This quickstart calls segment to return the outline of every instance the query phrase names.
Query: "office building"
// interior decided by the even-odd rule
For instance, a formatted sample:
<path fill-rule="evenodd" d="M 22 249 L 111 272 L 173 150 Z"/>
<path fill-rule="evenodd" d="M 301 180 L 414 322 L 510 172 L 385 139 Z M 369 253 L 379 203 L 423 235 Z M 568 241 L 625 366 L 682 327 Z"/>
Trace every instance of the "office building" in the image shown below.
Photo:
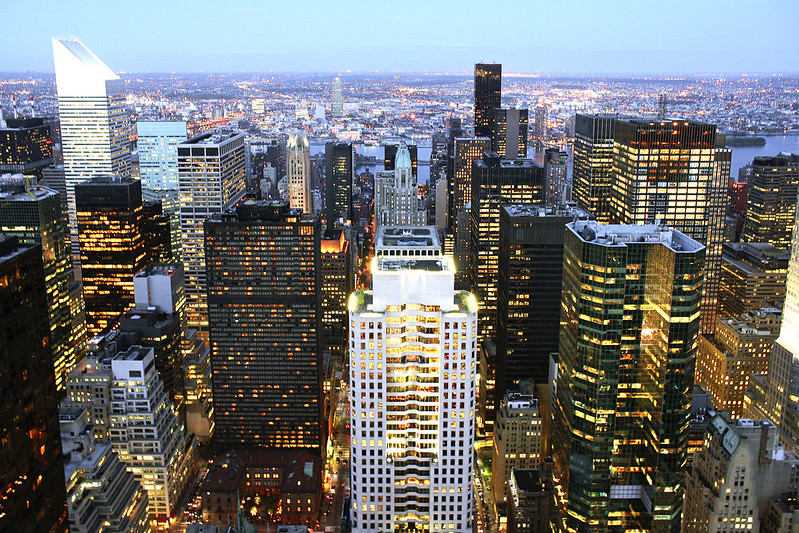
<path fill-rule="evenodd" d="M 5 119 L 5 127 L 0 127 L 0 174 L 9 173 L 16 173 L 34 176 L 40 181 L 43 176 L 43 169 L 54 163 L 50 126 L 41 118 L 30 118 L 26 119 Z"/>
<path fill-rule="evenodd" d="M 549 205 L 557 205 L 569 200 L 566 196 L 568 159 L 568 154 L 564 151 L 554 148 L 546 148 L 544 155 L 544 168 L 546 187 L 546 203 Z"/>
<path fill-rule="evenodd" d="M 772 345 L 778 336 L 782 314 L 777 309 L 763 309 L 753 310 L 737 317 L 719 317 L 714 336 L 700 335 L 696 363 L 695 383 L 702 386 L 712 396 L 714 407 L 718 410 L 728 411 L 733 420 L 743 416 L 745 392 L 749 385 L 750 374 L 767 374 Z"/>
<path fill-rule="evenodd" d="M 767 243 L 724 243 L 723 249 L 721 275 L 719 293 L 719 317 L 734 317 L 762 307 L 781 307 L 785 296 L 787 274 L 790 252 L 786 250 L 781 250 Z"/>
<path fill-rule="evenodd" d="M 494 108 L 491 126 L 491 150 L 497 153 L 502 157 L 508 159 L 527 158 L 527 150 L 528 110 L 513 108 Z"/>
<path fill-rule="evenodd" d="M 46 288 L 42 263 L 41 245 L 20 244 L 18 237 L 0 238 L 0 308 L 3 314 L 3 326 L 0 330 L 0 422 L 3 428 L 0 440 L 0 518 L 0 529 L 23 528 L 30 531 L 67 532 L 66 500 L 57 412 L 57 402 L 53 356 L 49 343 L 50 329 L 48 322 Z"/>
<path fill-rule="evenodd" d="M 493 153 L 486 153 L 483 158 L 472 162 L 470 234 L 470 249 L 469 274 L 470 284 L 481 307 L 478 333 L 481 340 L 485 338 L 493 337 L 496 325 L 497 293 L 499 246 L 499 227 L 501 204 L 521 204 L 544 203 L 544 181 L 543 168 L 532 160 L 526 159 L 506 160 Z"/>
<path fill-rule="evenodd" d="M 147 252 L 146 262 L 167 262 L 171 261 L 173 252 L 172 239 L 174 235 L 172 231 L 172 220 L 173 216 L 179 220 L 179 213 L 169 214 L 163 211 L 162 201 L 144 201 L 142 207 L 142 229 L 145 249 Z"/>
<path fill-rule="evenodd" d="M 575 531 L 654 530 L 679 532 L 689 437 L 694 364 L 699 327 L 699 315 L 705 247 L 679 231 L 660 225 L 601 225 L 593 221 L 576 221 L 565 226 L 562 319 L 554 413 L 554 442 L 552 448 L 561 485 L 568 496 L 567 526 Z"/>
<path fill-rule="evenodd" d="M 336 228 L 326 230 L 320 242 L 321 248 L 321 308 L 325 349 L 339 357 L 343 355 L 347 340 L 347 298 L 354 288 L 356 261 L 352 240 L 348 239 L 344 229 Z"/>
<path fill-rule="evenodd" d="M 490 137 L 492 132 L 492 126 L 493 110 L 501 107 L 501 80 L 502 64 L 482 64 L 478 63 L 475 65 L 474 84 L 474 137 Z"/>
<path fill-rule="evenodd" d="M 317 217 L 289 207 L 285 202 L 257 203 L 247 201 L 236 209 L 210 218 L 206 223 L 206 240 L 212 380 L 216 436 L 221 443 L 232 446 L 301 447 L 320 451 L 323 447 L 321 421 L 321 380 L 322 342 L 320 228 Z"/>
<path fill-rule="evenodd" d="M 790 249 L 791 235 L 796 214 L 797 191 L 799 190 L 799 155 L 780 154 L 774 157 L 755 157 L 752 166 L 752 174 L 748 182 L 749 189 L 746 210 L 746 218 L 741 238 L 745 242 L 768 243 L 780 249 Z"/>
<path fill-rule="evenodd" d="M 76 185 L 75 192 L 85 302 L 88 328 L 90 335 L 97 335 L 115 322 L 120 314 L 133 305 L 133 276 L 144 267 L 147 258 L 144 242 L 142 214 L 141 181 L 130 178 L 98 177 Z"/>
<path fill-rule="evenodd" d="M 541 140 L 546 139 L 549 130 L 548 126 L 549 116 L 549 108 L 547 104 L 543 103 L 539 103 L 535 109 L 535 135 Z"/>
<path fill-rule="evenodd" d="M 326 219 L 329 226 L 341 219 L 345 221 L 354 221 L 353 204 L 353 188 L 355 152 L 352 143 L 336 142 L 330 142 L 325 145 L 325 153 L 326 171 L 325 175 L 326 187 Z"/>
<path fill-rule="evenodd" d="M 124 82 L 87 48 L 79 40 L 53 38 L 53 48 L 62 148 L 73 258 L 79 258 L 78 231 L 75 198 L 75 185 L 93 177 L 110 176 L 125 178 L 130 176 L 131 156 L 128 119 L 125 109 L 126 92 Z"/>
<path fill-rule="evenodd" d="M 409 150 L 403 142 L 398 149 L 393 171 L 386 171 L 378 172 L 375 178 L 375 226 L 415 225 L 425 225 L 427 212 L 421 207 L 418 195 L 417 181 L 412 171 L 412 164 Z"/>
<path fill-rule="evenodd" d="M 339 118 L 343 116 L 343 84 L 340 77 L 334 77 L 332 85 L 331 110 L 331 116 L 335 118 Z"/>
<path fill-rule="evenodd" d="M 414 530 L 472 532 L 472 524 L 477 305 L 471 293 L 454 290 L 454 266 L 451 258 L 441 255 L 434 226 L 401 229 L 402 235 L 377 236 L 376 250 L 381 250 L 372 263 L 373 290 L 354 292 L 350 297 L 350 370 L 352 531 L 359 532 Z"/>
<path fill-rule="evenodd" d="M 452 181 L 448 183 L 450 191 L 450 207 L 449 212 L 450 222 L 447 226 L 456 230 L 458 216 L 471 201 L 472 161 L 482 159 L 485 152 L 490 151 L 491 142 L 489 137 L 471 138 L 460 137 L 453 140 Z"/>
<path fill-rule="evenodd" d="M 115 330 L 91 340 L 86 360 L 70 374 L 68 384 L 69 394 L 68 405 L 88 409 L 96 439 L 107 442 L 148 493 L 148 504 L 150 519 L 164 521 L 174 514 L 196 470 L 196 445 L 192 437 L 188 435 L 170 400 L 157 371 L 153 349 L 130 343 L 124 334 Z"/>
<path fill-rule="evenodd" d="M 208 344 L 198 335 L 197 330 L 191 329 L 184 334 L 184 358 L 186 430 L 196 436 L 199 442 L 207 442 L 214 433 L 214 421 L 211 382 L 210 351 Z"/>
<path fill-rule="evenodd" d="M 441 177 L 434 184 L 434 210 L 434 222 L 439 231 L 447 232 L 449 199 L 449 189 L 448 182 L 446 177 Z M 451 231 L 449 235 L 453 235 Z"/>
<path fill-rule="evenodd" d="M 396 144 L 388 144 L 384 145 L 384 171 L 394 171 L 396 159 L 398 152 L 402 143 Z M 405 144 L 411 159 L 412 170 L 414 177 L 418 177 L 418 147 L 414 144 Z"/>
<path fill-rule="evenodd" d="M 69 289 L 72 264 L 65 216 L 61 210 L 60 196 L 55 190 L 32 183 L 32 178 L 12 177 L 0 177 L 0 233 L 18 238 L 22 244 L 41 244 L 50 330 L 50 340 L 55 368 L 56 387 L 59 391 L 63 390 L 66 375 L 76 363 L 85 337 L 72 337 L 73 332 Z"/>
<path fill-rule="evenodd" d="M 440 131 L 433 134 L 431 139 L 430 172 L 429 183 L 435 183 L 441 178 L 447 178 L 448 148 L 448 141 L 445 133 Z"/>
<path fill-rule="evenodd" d="M 178 168 L 181 209 L 181 232 L 182 254 L 185 271 L 188 327 L 199 330 L 200 335 L 207 337 L 206 277 L 203 224 L 205 219 L 216 213 L 220 213 L 236 204 L 243 197 L 245 190 L 245 154 L 243 134 L 204 134 L 178 145 Z"/>
<path fill-rule="evenodd" d="M 692 468 L 686 478 L 685 508 L 683 512 L 683 531 L 687 533 L 704 533 L 710 531 L 762 531 L 761 525 L 772 498 L 777 498 L 784 492 L 796 492 L 799 481 L 799 456 L 784 449 L 779 442 L 776 427 L 768 421 L 741 419 L 733 422 L 726 413 L 718 413 L 708 426 L 705 448 L 696 455 Z"/>
<path fill-rule="evenodd" d="M 310 148 L 307 137 L 303 134 L 289 136 L 286 151 L 287 163 L 288 197 L 291 207 L 295 209 L 301 209 L 303 213 L 312 213 L 311 178 Z"/>
<path fill-rule="evenodd" d="M 170 225 L 171 255 L 178 261 L 181 257 L 180 234 L 180 209 L 177 146 L 187 140 L 187 123 L 181 121 L 167 122 L 139 121 L 136 126 L 138 139 L 137 144 L 139 159 L 139 170 L 142 183 L 143 198 L 145 202 L 161 202 L 163 211 L 169 218 Z"/>
<path fill-rule="evenodd" d="M 556 490 L 552 478 L 551 465 L 547 465 L 543 468 L 530 470 L 522 469 L 513 469 L 509 483 L 508 492 L 507 529 L 508 533 L 546 533 L 553 531 L 551 523 L 555 521 L 555 512 Z"/>
<path fill-rule="evenodd" d="M 613 172 L 613 159 L 615 128 L 615 116 L 601 115 L 585 115 L 577 114 L 575 118 L 575 132 L 572 188 L 573 198 L 579 206 L 590 212 L 601 223 L 611 222 L 610 209 L 611 187 Z"/>
<path fill-rule="evenodd" d="M 492 468 L 492 494 L 496 505 L 508 500 L 507 488 L 513 469 L 538 469 L 542 461 L 542 434 L 543 420 L 535 397 L 517 392 L 509 392 L 504 396 L 499 404 L 493 435 Z"/>
<path fill-rule="evenodd" d="M 70 532 L 83 533 L 101 532 L 118 533 L 147 533 L 151 531 L 148 513 L 148 502 L 147 493 L 114 452 L 110 444 L 96 442 L 86 408 L 74 407 L 60 407 L 58 412 L 63 454 L 65 458 L 64 473 L 67 489 L 67 500 Z"/>

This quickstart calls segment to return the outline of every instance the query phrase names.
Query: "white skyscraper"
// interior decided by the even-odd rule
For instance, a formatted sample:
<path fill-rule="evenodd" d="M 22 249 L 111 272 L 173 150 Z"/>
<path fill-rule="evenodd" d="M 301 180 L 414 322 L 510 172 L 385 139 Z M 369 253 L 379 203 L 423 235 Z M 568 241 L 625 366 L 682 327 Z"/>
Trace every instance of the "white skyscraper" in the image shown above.
<path fill-rule="evenodd" d="M 313 213 L 311 190 L 311 175 L 310 148 L 306 135 L 300 134 L 290 136 L 287 143 L 287 162 L 288 192 L 290 207 L 302 209 L 303 213 Z"/>
<path fill-rule="evenodd" d="M 95 177 L 111 175 L 129 177 L 131 163 L 128 119 L 124 107 L 126 96 L 124 82 L 87 48 L 79 40 L 52 38 L 66 186 L 69 222 L 74 257 L 79 258 L 74 188 L 76 183 Z"/>
<path fill-rule="evenodd" d="M 170 218 L 172 254 L 175 259 L 181 258 L 180 232 L 180 216 L 177 146 L 187 140 L 187 126 L 185 122 L 176 121 L 170 122 L 156 122 L 142 121 L 137 123 L 137 130 L 140 177 L 142 182 L 143 200 L 148 201 L 161 201 L 163 210 Z"/>
<path fill-rule="evenodd" d="M 188 327 L 198 329 L 206 339 L 208 320 L 207 316 L 204 223 L 207 218 L 233 206 L 243 197 L 245 190 L 245 151 L 243 134 L 217 134 L 205 133 L 178 145 L 178 172 L 180 207 L 182 251 L 185 274 Z"/>
<path fill-rule="evenodd" d="M 417 183 L 413 173 L 410 152 L 404 142 L 400 143 L 395 160 L 395 171 L 383 171 L 378 173 L 375 179 L 375 221 L 377 226 L 416 225 L 426 225 L 426 211 L 420 208 Z"/>
<path fill-rule="evenodd" d="M 472 481 L 473 475 L 477 302 L 471 293 L 454 290 L 454 265 L 451 258 L 442 256 L 435 226 L 410 227 L 379 227 L 376 242 L 376 256 L 372 262 L 373 290 L 355 292 L 350 296 L 351 407 L 351 480 L 353 532 L 395 531 L 404 528 L 428 528 L 432 532 L 472 532 Z"/>
<path fill-rule="evenodd" d="M 335 118 L 339 118 L 343 116 L 343 85 L 340 77 L 334 77 L 332 85 L 332 94 L 331 115 Z"/>

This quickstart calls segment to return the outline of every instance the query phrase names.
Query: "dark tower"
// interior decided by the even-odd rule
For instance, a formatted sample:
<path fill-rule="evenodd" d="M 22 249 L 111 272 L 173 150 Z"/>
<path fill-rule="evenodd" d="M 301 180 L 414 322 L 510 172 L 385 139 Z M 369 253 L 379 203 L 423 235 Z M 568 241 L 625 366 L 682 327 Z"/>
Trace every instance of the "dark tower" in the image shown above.
<path fill-rule="evenodd" d="M 326 184 L 326 218 L 328 226 L 340 218 L 347 220 L 353 220 L 353 208 L 352 187 L 354 175 L 354 153 L 352 144 L 343 142 L 326 143 L 325 150 L 326 172 L 325 176 Z"/>
<path fill-rule="evenodd" d="M 501 64 L 483 64 L 479 63 L 475 65 L 474 86 L 474 133 L 476 137 L 491 137 L 493 109 L 501 107 Z"/>

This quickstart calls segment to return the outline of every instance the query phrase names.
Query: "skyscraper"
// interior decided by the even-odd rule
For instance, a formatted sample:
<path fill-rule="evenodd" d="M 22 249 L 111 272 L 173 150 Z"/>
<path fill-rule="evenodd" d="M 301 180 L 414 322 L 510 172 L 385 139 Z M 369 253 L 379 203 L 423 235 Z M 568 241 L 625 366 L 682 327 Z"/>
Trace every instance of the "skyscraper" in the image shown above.
<path fill-rule="evenodd" d="M 144 243 L 142 214 L 141 181 L 130 178 L 99 177 L 75 185 L 75 195 L 88 330 L 91 335 L 96 335 L 118 320 L 118 316 L 134 303 L 133 276 L 144 267 L 147 257 Z"/>
<path fill-rule="evenodd" d="M 454 266 L 451 258 L 442 256 L 435 227 L 386 229 L 391 235 L 379 236 L 375 244 L 377 255 L 372 264 L 373 290 L 354 292 L 350 298 L 351 461 L 352 527 L 355 532 L 417 530 L 471 532 L 472 522 L 477 305 L 471 293 L 454 290 Z"/>
<path fill-rule="evenodd" d="M 164 213 L 168 215 L 170 220 L 172 257 L 176 260 L 181 259 L 180 232 L 180 211 L 177 145 L 187 140 L 187 127 L 185 122 L 162 122 L 140 121 L 136 124 L 137 130 L 140 177 L 142 182 L 143 197 L 146 202 L 161 201 Z"/>
<path fill-rule="evenodd" d="M 405 144 L 411 158 L 412 170 L 414 177 L 418 177 L 418 146 L 414 144 L 406 144 L 404 142 L 396 144 L 384 144 L 384 170 L 389 171 L 395 170 L 395 164 L 397 155 L 401 144 Z"/>
<path fill-rule="evenodd" d="M 421 207 L 419 202 L 417 181 L 412 171 L 412 164 L 409 150 L 405 144 L 401 143 L 397 153 L 393 171 L 383 171 L 378 173 L 375 179 L 375 226 L 417 225 L 426 224 L 426 211 Z"/>
<path fill-rule="evenodd" d="M 568 223 L 564 244 L 562 319 L 555 412 L 555 457 L 561 483 L 568 494 L 567 526 L 575 531 L 651 530 L 679 532 L 683 495 L 683 478 L 687 457 L 694 361 L 700 324 L 699 313 L 705 247 L 684 234 L 661 225 L 601 225 L 589 220 Z"/>
<path fill-rule="evenodd" d="M 482 159 L 485 152 L 490 151 L 491 143 L 490 138 L 486 137 L 472 138 L 460 137 L 453 140 L 453 160 L 452 181 L 448 183 L 451 193 L 451 205 L 449 211 L 450 223 L 448 227 L 455 228 L 457 216 L 471 201 L 472 161 Z"/>
<path fill-rule="evenodd" d="M 799 188 L 799 155 L 780 154 L 774 157 L 755 157 L 752 166 L 752 174 L 749 180 L 749 188 L 746 212 L 746 219 L 741 237 L 743 242 L 759 242 L 768 243 L 778 248 L 785 249 L 790 248 L 792 227 L 796 213 L 797 192 Z"/>
<path fill-rule="evenodd" d="M 54 163 L 50 126 L 40 118 L 32 118 L 28 119 L 6 119 L 6 127 L 0 127 L 0 174 L 7 173 L 19 173 L 36 176 L 39 181 L 43 175 L 43 168 Z"/>
<path fill-rule="evenodd" d="M 77 39 L 71 40 L 54 38 L 52 42 L 55 66 L 61 136 L 67 194 L 68 211 L 73 257 L 79 257 L 77 220 L 75 202 L 75 185 L 92 177 L 107 176 L 129 177 L 131 162 L 127 117 L 124 106 L 126 95 L 123 81 Z"/>
<path fill-rule="evenodd" d="M 311 176 L 310 147 L 307 138 L 304 134 L 290 135 L 287 144 L 287 163 L 288 195 L 291 208 L 300 209 L 305 213 L 313 213 L 311 191 Z"/>
<path fill-rule="evenodd" d="M 469 273 L 471 287 L 481 307 L 478 333 L 481 339 L 493 336 L 495 331 L 499 250 L 499 237 L 500 205 L 505 204 L 523 204 L 544 203 L 544 181 L 543 168 L 530 159 L 518 159 L 514 160 L 502 159 L 495 153 L 486 153 L 482 159 L 475 160 L 472 164 L 470 238 L 471 239 Z"/>
<path fill-rule="evenodd" d="M 3 311 L 3 325 L 0 332 L 0 436 L 0 530 L 20 529 L 64 533 L 68 530 L 64 479 L 52 353 L 50 347 L 46 292 L 40 245 L 21 245 L 16 237 L 0 238 L 0 307 Z"/>
<path fill-rule="evenodd" d="M 577 114 L 575 120 L 574 162 L 572 183 L 574 200 L 582 207 L 595 216 L 598 222 L 606 223 L 611 221 L 610 213 L 611 179 L 613 171 L 613 151 L 615 131 L 615 116 L 591 115 Z"/>
<path fill-rule="evenodd" d="M 206 218 L 233 206 L 243 197 L 245 190 L 245 154 L 243 134 L 214 134 L 206 133 L 178 145 L 178 174 L 179 178 L 182 256 L 185 270 L 188 327 L 200 330 L 201 335 L 207 336 L 206 275 L 203 224 Z"/>
<path fill-rule="evenodd" d="M 352 221 L 354 216 L 352 191 L 354 175 L 354 165 L 355 155 L 352 143 L 336 142 L 330 142 L 325 145 L 325 153 L 326 171 L 325 175 L 326 187 L 326 217 L 328 225 L 332 225 L 336 220 Z"/>
<path fill-rule="evenodd" d="M 322 345 L 320 243 L 320 229 L 317 217 L 289 207 L 284 201 L 266 203 L 244 202 L 235 210 L 211 217 L 206 223 L 209 319 L 213 396 L 217 439 L 226 445 L 309 448 L 321 451 L 323 444 L 321 422 L 321 377 Z"/>
<path fill-rule="evenodd" d="M 325 348 L 333 354 L 342 355 L 346 343 L 347 321 L 347 298 L 354 288 L 355 274 L 355 257 L 352 241 L 347 239 L 345 229 L 335 228 L 326 230 L 320 242 L 321 248 L 321 303 L 322 321 L 324 330 Z"/>
<path fill-rule="evenodd" d="M 723 248 L 722 265 L 719 292 L 719 307 L 718 316 L 723 317 L 735 317 L 756 309 L 773 306 L 781 307 L 786 295 L 786 281 L 790 255 L 790 250 L 782 250 L 765 243 L 724 243 Z"/>
<path fill-rule="evenodd" d="M 546 148 L 544 156 L 544 168 L 546 187 L 546 203 L 550 205 L 557 205 L 569 200 L 565 195 L 565 191 L 567 183 L 568 153 L 555 148 Z"/>
<path fill-rule="evenodd" d="M 548 132 L 549 108 L 546 103 L 539 103 L 535 109 L 535 134 L 540 139 L 546 139 Z"/>
<path fill-rule="evenodd" d="M 335 77 L 332 84 L 331 111 L 331 116 L 335 118 L 339 118 L 343 116 L 343 84 L 340 77 Z"/>
<path fill-rule="evenodd" d="M 501 80 L 502 64 L 483 64 L 479 63 L 475 65 L 474 84 L 474 137 L 490 137 L 492 132 L 492 125 L 493 109 L 501 107 Z"/>
<path fill-rule="evenodd" d="M 508 159 L 527 158 L 528 109 L 504 108 L 494 108 L 493 112 L 491 138 L 491 150 L 497 153 L 502 157 Z"/>
<path fill-rule="evenodd" d="M 60 196 L 55 190 L 31 183 L 32 179 L 13 177 L 0 179 L 0 233 L 15 236 L 24 244 L 41 244 L 50 328 L 50 345 L 53 352 L 56 386 L 59 391 L 63 390 L 66 374 L 74 367 L 86 338 L 73 337 L 69 288 L 72 265 L 65 215 L 61 210 Z"/>

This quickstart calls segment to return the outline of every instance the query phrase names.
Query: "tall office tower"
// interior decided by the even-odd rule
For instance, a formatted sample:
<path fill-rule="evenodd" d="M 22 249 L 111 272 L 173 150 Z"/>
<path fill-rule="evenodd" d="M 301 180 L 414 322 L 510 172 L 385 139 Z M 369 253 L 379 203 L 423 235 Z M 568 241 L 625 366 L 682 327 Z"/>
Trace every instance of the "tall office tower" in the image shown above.
<path fill-rule="evenodd" d="M 496 325 L 499 236 L 500 208 L 502 204 L 519 204 L 544 203 L 544 181 L 543 168 L 530 159 L 506 160 L 493 153 L 486 153 L 483 158 L 472 162 L 470 234 L 470 251 L 469 274 L 470 284 L 481 307 L 479 334 L 480 339 L 493 338 Z"/>
<path fill-rule="evenodd" d="M 435 205 L 434 214 L 436 227 L 441 231 L 446 231 L 448 222 L 448 209 L 449 191 L 448 182 L 446 177 L 441 177 L 434 183 L 435 199 Z"/>
<path fill-rule="evenodd" d="M 544 156 L 544 168 L 546 187 L 546 203 L 552 205 L 557 205 L 568 200 L 565 195 L 565 191 L 567 183 L 568 153 L 555 148 L 546 148 Z"/>
<path fill-rule="evenodd" d="M 287 142 L 287 163 L 288 195 L 291 207 L 296 209 L 300 209 L 305 213 L 313 213 L 311 194 L 311 176 L 310 147 L 307 138 L 304 134 L 290 136 Z"/>
<path fill-rule="evenodd" d="M 0 174 L 7 173 L 19 173 L 36 176 L 37 180 L 41 180 L 43 173 L 43 169 L 53 164 L 54 159 L 49 125 L 45 124 L 43 118 L 31 118 L 29 119 L 6 119 L 6 127 L 0 127 Z"/>
<path fill-rule="evenodd" d="M 540 103 L 536 105 L 535 112 L 535 135 L 540 139 L 545 139 L 548 133 L 549 109 L 548 105 L 544 103 Z"/>
<path fill-rule="evenodd" d="M 352 531 L 359 532 L 414 530 L 472 532 L 472 523 L 477 305 L 471 293 L 454 290 L 454 266 L 450 257 L 442 257 L 435 227 L 414 228 L 386 228 L 387 235 L 378 234 L 375 246 L 379 253 L 372 262 L 373 290 L 355 292 L 350 296 L 351 426 L 351 457 Z"/>
<path fill-rule="evenodd" d="M 745 222 L 741 239 L 745 242 L 766 242 L 782 249 L 790 249 L 791 239 L 791 232 L 796 214 L 796 202 L 799 185 L 799 155 L 780 154 L 774 157 L 755 157 L 752 166 L 752 175 L 750 179 Z"/>
<path fill-rule="evenodd" d="M 332 84 L 331 111 L 332 117 L 339 118 L 343 116 L 343 84 L 340 77 L 335 77 Z"/>
<path fill-rule="evenodd" d="M 187 140 L 187 122 L 162 122 L 140 121 L 137 125 L 139 165 L 144 200 L 148 202 L 160 201 L 164 213 L 169 216 L 171 239 L 171 255 L 176 261 L 181 259 L 180 235 L 181 231 L 177 146 Z"/>
<path fill-rule="evenodd" d="M 41 244 L 50 328 L 50 340 L 55 366 L 56 387 L 59 391 L 63 390 L 66 375 L 77 362 L 80 344 L 73 344 L 72 329 L 69 288 L 72 265 L 65 216 L 61 210 L 60 196 L 55 190 L 30 183 L 33 178 L 0 177 L 0 233 L 17 237 L 24 244 Z"/>
<path fill-rule="evenodd" d="M 426 224 L 426 212 L 420 205 L 416 178 L 413 174 L 410 153 L 406 145 L 402 143 L 398 150 L 393 171 L 383 171 L 378 173 L 375 179 L 375 226 L 418 225 Z"/>
<path fill-rule="evenodd" d="M 737 317 L 717 318 L 718 323 L 713 336 L 705 335 L 700 336 L 697 353 L 695 383 L 703 387 L 713 397 L 713 406 L 718 410 L 728 411 L 734 420 L 743 416 L 745 392 L 749 385 L 750 374 L 762 374 L 768 371 L 771 348 L 779 333 L 782 315 L 780 311 L 769 308 L 754 310 Z"/>
<path fill-rule="evenodd" d="M 223 445 L 282 447 L 299 447 L 320 450 L 323 445 L 321 425 L 322 404 L 321 397 L 322 325 L 321 307 L 320 228 L 317 217 L 288 206 L 285 202 L 276 201 L 269 203 L 244 202 L 236 210 L 213 216 L 206 223 L 206 240 L 212 380 L 216 436 Z"/>
<path fill-rule="evenodd" d="M 702 303 L 702 333 L 712 333 L 716 318 L 724 228 L 726 192 L 729 179 L 730 149 L 716 149 L 716 126 L 688 121 L 653 121 L 640 119 L 616 120 L 615 129 L 613 176 L 610 210 L 613 224 L 632 224 L 653 223 L 658 220 L 682 232 L 706 246 L 705 275 Z"/>
<path fill-rule="evenodd" d="M 546 533 L 551 531 L 551 521 L 555 516 L 555 501 L 556 489 L 553 482 L 551 464 L 543 468 L 535 470 L 513 469 L 508 488 L 507 533 Z"/>
<path fill-rule="evenodd" d="M 435 183 L 441 178 L 447 176 L 446 170 L 448 155 L 447 146 L 448 148 L 447 138 L 445 134 L 439 131 L 433 134 L 432 138 L 430 162 L 430 174 L 429 183 Z"/>
<path fill-rule="evenodd" d="M 67 487 L 67 499 L 70 531 L 77 532 L 99 531 L 113 533 L 147 533 L 151 531 L 148 513 L 148 503 L 147 492 L 120 460 L 109 443 L 96 443 L 86 408 L 73 406 L 58 409 L 63 454 L 66 459 L 63 472 Z"/>
<path fill-rule="evenodd" d="M 181 234 L 182 254 L 185 271 L 188 327 L 198 329 L 201 335 L 207 337 L 206 273 L 203 226 L 205 219 L 216 213 L 220 213 L 236 204 L 243 197 L 245 190 L 245 155 L 243 134 L 212 134 L 208 133 L 193 138 L 178 146 L 178 168 L 181 209 Z"/>
<path fill-rule="evenodd" d="M 186 331 L 184 338 L 184 355 L 186 426 L 188 432 L 195 435 L 200 442 L 207 442 L 214 433 L 214 419 L 211 384 L 210 353 L 210 346 L 197 334 L 197 330 L 192 329 Z"/>
<path fill-rule="evenodd" d="M 120 314 L 134 303 L 133 276 L 145 266 L 146 254 L 143 235 L 141 181 L 130 178 L 97 177 L 76 185 L 74 189 L 77 214 L 85 302 L 89 335 L 96 335 L 114 323 Z"/>
<path fill-rule="evenodd" d="M 724 243 L 723 249 L 721 275 L 719 293 L 719 317 L 735 317 L 756 309 L 773 306 L 781 307 L 786 293 L 786 281 L 790 255 L 790 250 L 781 250 L 767 243 Z"/>
<path fill-rule="evenodd" d="M 613 160 L 615 129 L 615 116 L 601 115 L 585 115 L 577 114 L 575 118 L 575 135 L 572 186 L 573 199 L 582 207 L 595 216 L 598 222 L 607 223 L 611 221 L 610 209 L 611 185 L 613 173 Z"/>
<path fill-rule="evenodd" d="M 400 149 L 400 146 L 406 144 L 402 142 L 398 144 L 388 144 L 384 145 L 384 171 L 394 171 L 397 155 Z M 414 177 L 418 177 L 418 146 L 414 144 L 405 145 L 410 155 L 413 175 Z"/>
<path fill-rule="evenodd" d="M 351 240 L 348 240 L 344 230 L 340 228 L 326 230 L 320 242 L 321 250 L 321 308 L 325 348 L 337 356 L 342 356 L 347 342 L 347 298 L 354 288 L 355 277 L 354 273 L 356 268 Z"/>
<path fill-rule="evenodd" d="M 527 158 L 527 150 L 528 114 L 528 109 L 506 108 L 496 108 L 492 110 L 493 114 L 491 126 L 491 150 L 497 153 L 502 157 L 508 159 Z"/>
<path fill-rule="evenodd" d="M 696 455 L 693 465 L 686 478 L 686 493 L 682 532 L 691 533 L 703 533 L 711 531 L 763 531 L 765 512 L 771 499 L 779 497 L 785 492 L 796 492 L 799 478 L 796 473 L 799 468 L 799 456 L 784 449 L 780 444 L 775 426 L 764 420 L 745 420 L 731 421 L 726 413 L 718 413 L 708 426 L 705 448 Z"/>
<path fill-rule="evenodd" d="M 452 181 L 448 183 L 451 192 L 449 214 L 450 220 L 448 227 L 456 229 L 458 214 L 465 209 L 466 204 L 471 203 L 472 164 L 474 160 L 482 159 L 485 152 L 490 151 L 491 142 L 489 137 L 467 138 L 455 138 L 453 142 Z"/>
<path fill-rule="evenodd" d="M 0 447 L 0 530 L 11 530 L 19 527 L 30 531 L 67 532 L 66 502 L 57 414 L 57 403 L 52 351 L 49 344 L 50 330 L 48 322 L 46 290 L 40 245 L 20 244 L 16 237 L 0 238 L 0 307 L 3 311 L 3 326 L 0 330 L 0 421 L 2 425 Z"/>
<path fill-rule="evenodd" d="M 558 351 L 559 340 L 564 237 L 566 223 L 589 219 L 590 215 L 580 207 L 520 205 L 502 205 L 500 212 L 497 281 L 496 354 L 493 362 L 489 356 L 486 361 L 492 364 L 495 384 L 494 401 L 497 406 L 507 391 L 517 389 L 521 382 L 530 379 L 534 381 L 545 424 L 545 450 L 547 445 L 550 415 L 550 355 Z"/>
<path fill-rule="evenodd" d="M 78 231 L 75 198 L 75 185 L 94 177 L 106 176 L 129 177 L 131 164 L 128 118 L 124 108 L 126 95 L 123 81 L 77 39 L 71 40 L 55 38 L 52 40 L 55 68 L 61 136 L 67 194 L 69 224 L 71 232 L 72 252 L 75 259 L 79 258 Z"/>
<path fill-rule="evenodd" d="M 90 340 L 88 354 L 80 366 L 70 373 L 68 405 L 82 407 L 88 410 L 95 428 L 95 438 L 111 444 L 113 450 L 132 472 L 148 493 L 150 519 L 162 521 L 173 515 L 196 470 L 196 445 L 193 438 L 187 434 L 181 421 L 177 415 L 156 369 L 153 349 L 129 343 L 125 335 L 115 330 Z"/>
<path fill-rule="evenodd" d="M 355 152 L 352 143 L 336 142 L 330 142 L 325 145 L 325 153 L 326 171 L 325 175 L 326 187 L 326 219 L 329 227 L 337 220 L 352 221 L 354 216 L 353 209 L 353 188 Z"/>
<path fill-rule="evenodd" d="M 508 392 L 499 403 L 496 423 L 493 435 L 492 466 L 492 494 L 496 505 L 508 500 L 507 486 L 513 469 L 536 469 L 540 466 L 542 458 L 542 418 L 536 397 L 515 392 Z"/>
<path fill-rule="evenodd" d="M 144 245 L 147 252 L 146 262 L 170 262 L 172 259 L 172 253 L 173 249 L 172 242 L 172 216 L 164 212 L 161 201 L 144 201 L 142 207 L 142 222 Z M 179 218 L 179 214 L 173 215 Z"/>
<path fill-rule="evenodd" d="M 562 317 L 557 388 L 554 408 L 555 426 L 553 449 L 562 486 L 568 494 L 567 527 L 576 531 L 679 531 L 683 494 L 683 477 L 687 456 L 694 362 L 700 323 L 699 314 L 705 247 L 684 234 L 661 225 L 601 225 L 591 221 L 577 221 L 567 225 L 564 250 Z"/>
<path fill-rule="evenodd" d="M 492 133 L 492 127 L 493 109 L 501 107 L 501 80 L 502 64 L 483 64 L 479 63 L 475 65 L 474 84 L 474 137 L 490 137 Z"/>

